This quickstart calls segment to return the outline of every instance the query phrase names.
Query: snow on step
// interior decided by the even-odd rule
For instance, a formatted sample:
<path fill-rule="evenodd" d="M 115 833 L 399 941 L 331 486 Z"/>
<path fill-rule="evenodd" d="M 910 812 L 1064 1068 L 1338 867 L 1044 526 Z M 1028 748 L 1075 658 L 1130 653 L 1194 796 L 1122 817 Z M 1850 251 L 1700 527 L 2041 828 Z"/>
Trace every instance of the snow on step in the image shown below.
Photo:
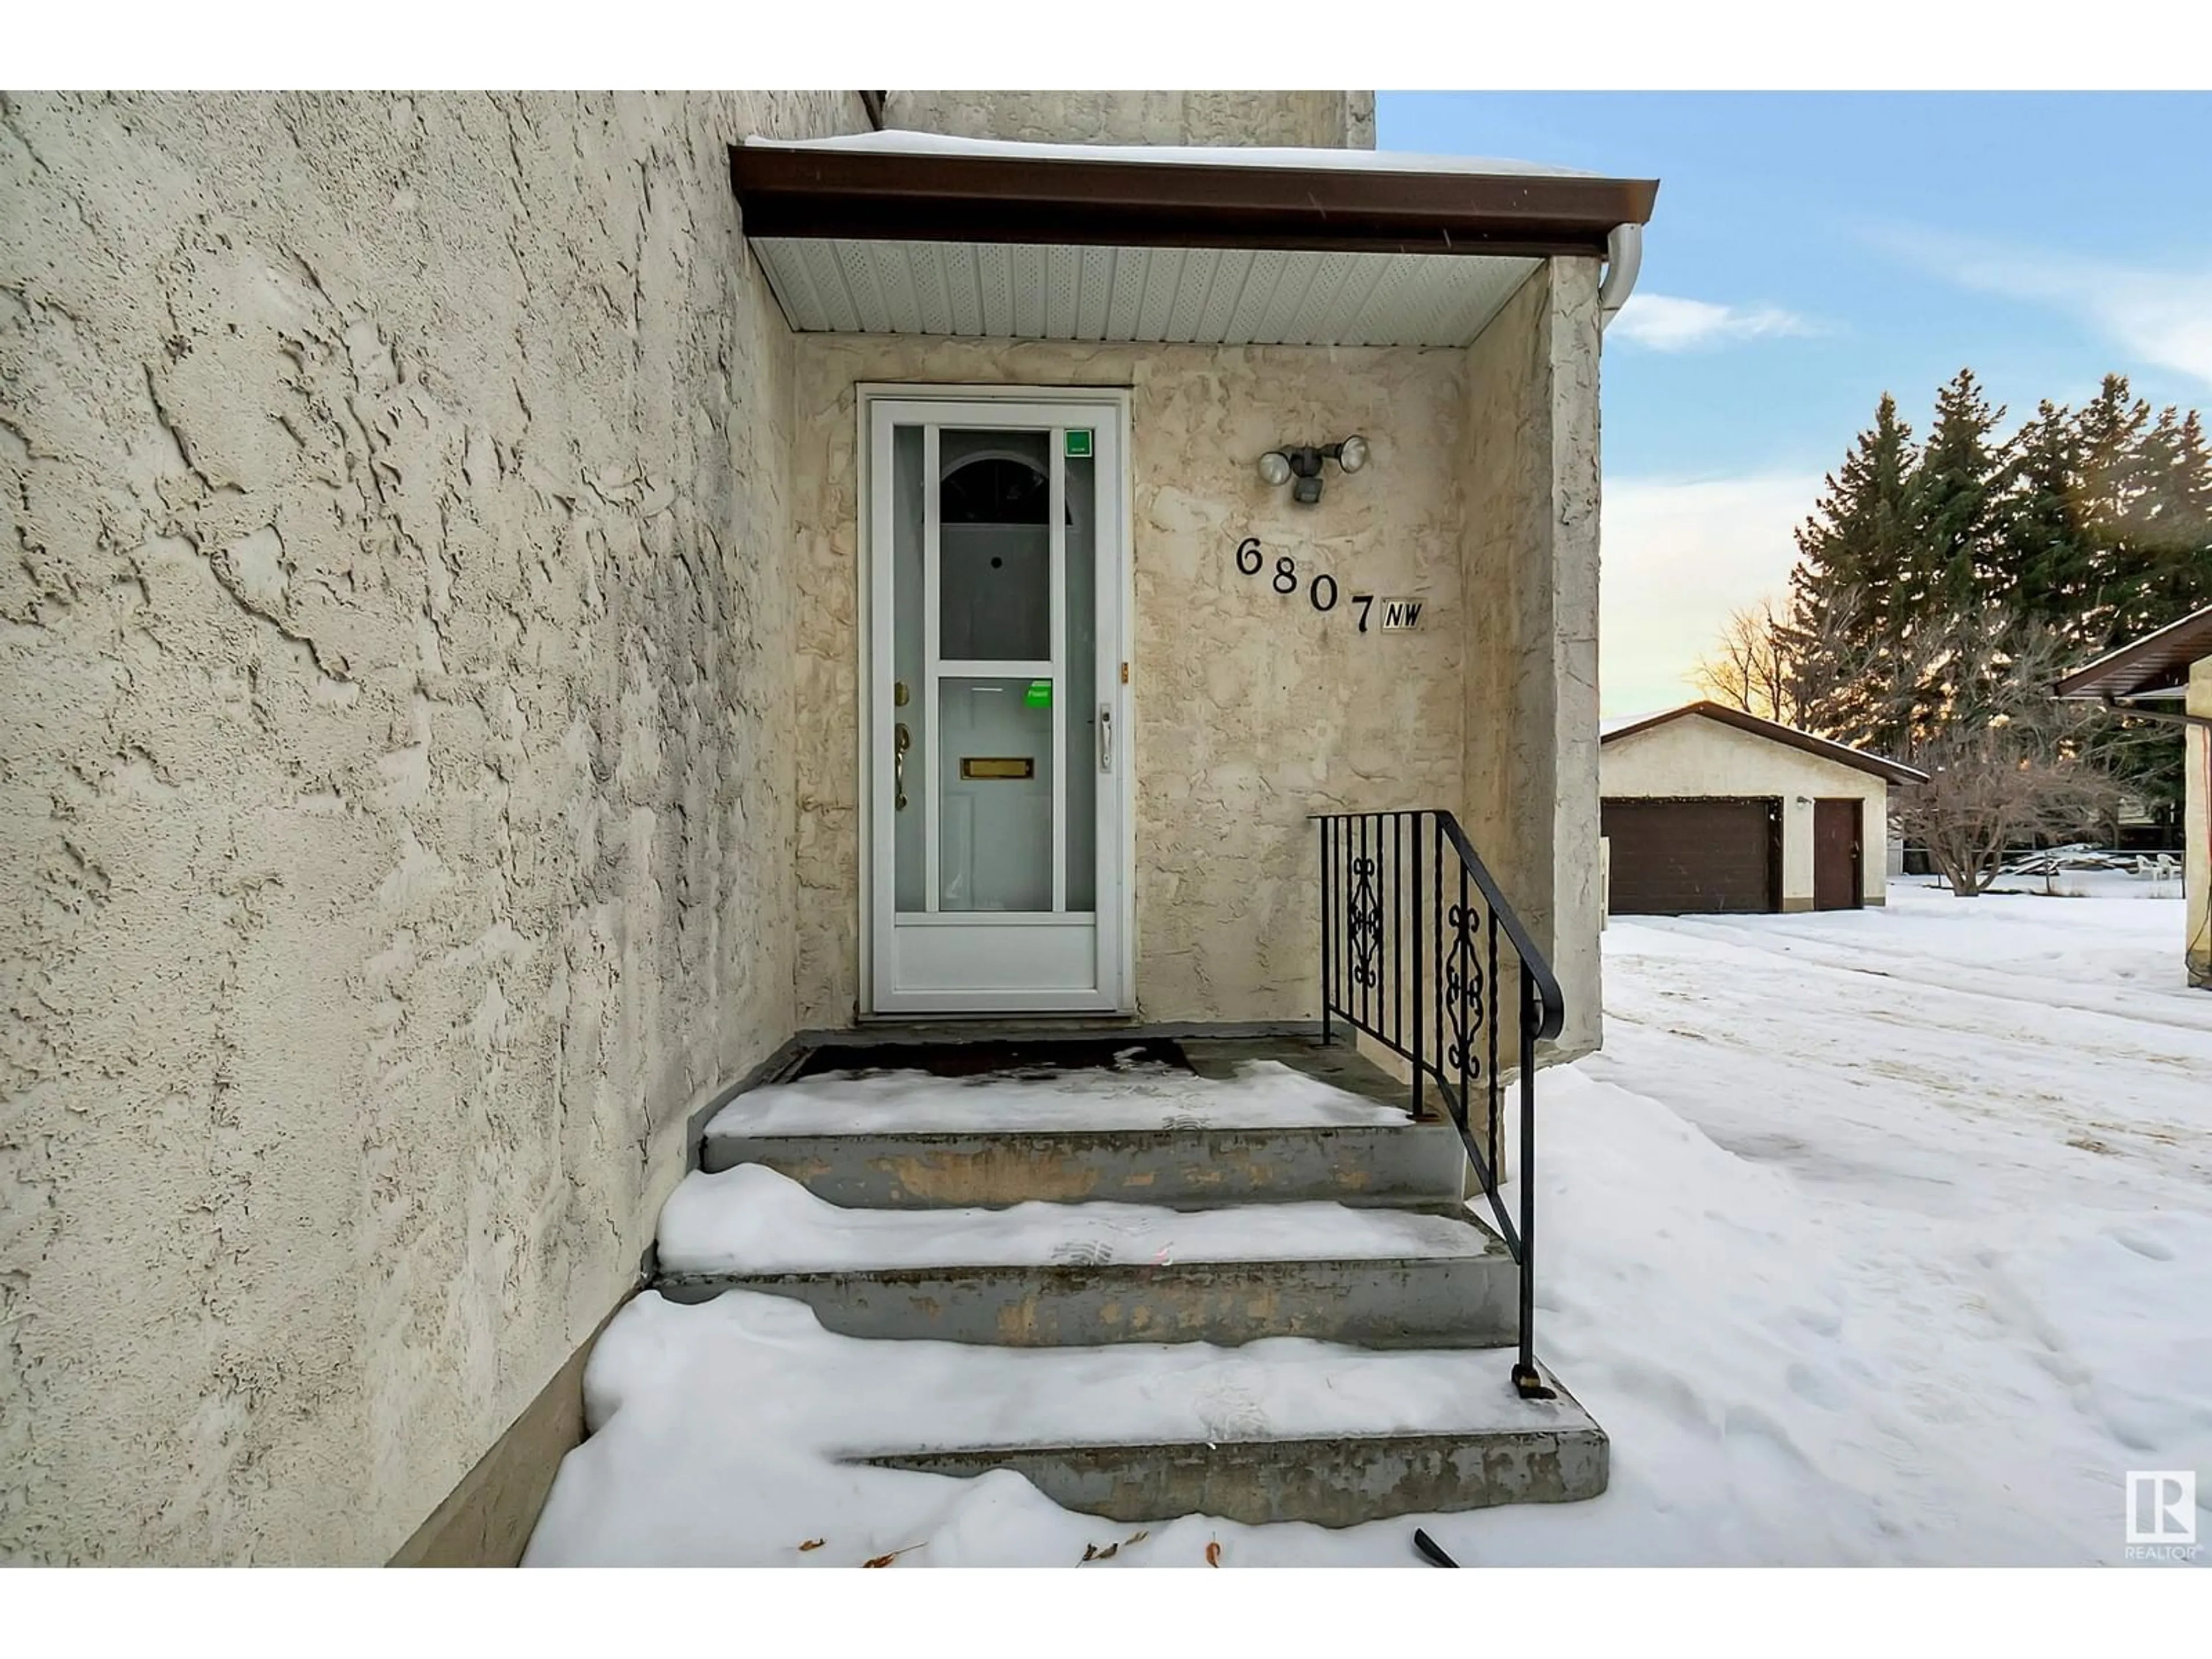
<path fill-rule="evenodd" d="M 735 1431 L 732 1418 L 775 1401 L 777 1431 L 830 1458 L 961 1448 L 1197 1443 L 1440 1433 L 1475 1435 L 1547 1425 L 1566 1431 L 1588 1421 L 1571 1400 L 1524 1401 L 1514 1392 L 1505 1359 L 1493 1351 L 1377 1351 L 1299 1339 L 1274 1339 L 1226 1350 L 1201 1343 L 1022 1349 L 917 1340 L 884 1343 L 830 1334 L 802 1303 L 750 1291 L 732 1291 L 711 1302 L 681 1305 L 648 1291 L 632 1300 L 601 1338 L 586 1376 L 586 1414 L 592 1433 L 634 1403 L 681 1416 L 703 1431 Z"/>
<path fill-rule="evenodd" d="M 1313 1201 L 1188 1211 L 1118 1203 L 1024 1203 L 1003 1209 L 847 1210 L 829 1204 L 765 1165 L 741 1164 L 720 1173 L 693 1172 L 678 1185 L 661 1212 L 658 1244 L 662 1271 L 676 1274 L 756 1274 L 925 1267 L 967 1267 L 1230 1261 L 1431 1259 L 1480 1256 L 1497 1247 L 1492 1237 L 1465 1218 Z"/>
<path fill-rule="evenodd" d="M 1021 1351 L 930 1341 L 872 1342 L 826 1333 L 803 1304 L 740 1291 L 688 1307 L 647 1291 L 624 1307 L 598 1341 L 583 1379 L 588 1438 L 564 1459 L 524 1565 L 754 1565 L 848 1566 L 896 1552 L 896 1565 L 1076 1564 L 1086 1547 L 1128 1536 L 1056 1506 L 1026 1480 L 1001 1468 L 971 1479 L 914 1474 L 857 1460 L 978 1448 L 1075 1447 L 1170 1449 L 1231 1461 L 1279 1441 L 1296 1457 L 1323 1440 L 1350 1458 L 1373 1436 L 1438 1434 L 1488 1449 L 1498 1434 L 1589 1445 L 1603 1438 L 1572 1401 L 1519 1401 L 1496 1353 L 1373 1352 L 1313 1341 L 1281 1339 L 1227 1351 L 1199 1345 Z M 1155 1526 L 1149 1550 L 1124 1546 L 1122 1565 L 1200 1565 L 1210 1539 L 1238 1552 L 1260 1536 L 1241 1527 L 1200 1520 Z M 1410 1559 L 1404 1526 L 1364 1546 L 1374 1560 Z"/>
<path fill-rule="evenodd" d="M 919 1071 L 829 1073 L 748 1091 L 719 1111 L 707 1128 L 708 1137 L 986 1131 L 1283 1128 L 1401 1125 L 1413 1121 L 1407 1111 L 1370 1101 L 1273 1061 L 1247 1061 L 1231 1079 L 1207 1078 L 1153 1062 L 1111 1070 L 1073 1070 L 1036 1080 L 999 1074 L 964 1079 L 940 1078 Z"/>

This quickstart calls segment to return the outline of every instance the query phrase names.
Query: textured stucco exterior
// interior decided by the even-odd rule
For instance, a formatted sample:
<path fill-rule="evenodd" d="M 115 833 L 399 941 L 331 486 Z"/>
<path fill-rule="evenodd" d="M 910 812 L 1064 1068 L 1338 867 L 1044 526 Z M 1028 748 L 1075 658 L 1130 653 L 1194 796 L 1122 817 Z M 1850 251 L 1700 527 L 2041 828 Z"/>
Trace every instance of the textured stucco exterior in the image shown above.
<path fill-rule="evenodd" d="M 1887 783 L 1879 776 L 1698 715 L 1687 715 L 1644 730 L 1623 733 L 1601 744 L 1601 789 L 1604 798 L 1773 798 L 1782 802 L 1782 899 L 1784 910 L 1810 910 L 1814 895 L 1814 800 L 1850 798 L 1861 801 L 1861 898 L 1867 906 L 1885 903 L 1887 878 Z"/>
<path fill-rule="evenodd" d="M 1131 391 L 1134 614 L 1128 756 L 1135 777 L 1137 994 L 1143 1018 L 1238 1021 L 1317 1018 L 1314 833 L 1306 812 L 1451 802 L 1458 786 L 1460 630 L 1452 466 L 1462 416 L 1460 352 L 988 343 L 808 336 L 799 340 L 793 497 L 805 572 L 800 592 L 800 1015 L 808 1026 L 842 1026 L 854 1019 L 858 990 L 859 585 L 855 388 L 865 382 L 1114 386 Z M 1325 441 L 1358 430 L 1370 439 L 1374 459 L 1360 475 L 1333 474 L 1318 506 L 1302 509 L 1256 477 L 1255 459 L 1283 441 Z M 1407 635 L 1358 634 L 1349 596 L 1353 590 L 1425 596 L 1431 624 Z M 1327 569 L 1346 597 L 1328 614 L 1313 610 L 1308 585 Z M 1249 535 L 1266 550 L 1262 575 L 1238 573 L 1233 550 Z M 1271 590 L 1277 557 L 1296 561 L 1297 591 L 1286 598 Z"/>
<path fill-rule="evenodd" d="M 2190 984 L 2212 990 L 2212 730 L 2196 726 L 2186 732 L 2187 779 L 2185 806 L 2187 968 Z M 2185 704 L 2187 712 L 2212 720 L 2212 656 L 2193 664 Z"/>
<path fill-rule="evenodd" d="M 0 113 L 0 469 L 9 556 L 0 573 L 6 1000 L 0 1024 L 0 1559 L 36 1561 L 381 1561 L 430 1513 L 634 1281 L 662 1194 L 681 1173 L 686 1110 L 784 1038 L 793 1024 L 794 811 L 786 465 L 792 342 L 742 243 L 722 146 L 753 131 L 803 137 L 866 127 L 855 94 L 665 97 L 10 96 Z"/>
<path fill-rule="evenodd" d="M 1600 483 L 1598 264 L 1594 259 L 1553 259 L 1538 269 L 1468 352 L 1468 409 L 1458 477 L 1462 526 L 1460 550 L 1468 654 L 1463 686 L 1462 817 L 1472 840 L 1550 957 L 1566 995 L 1566 1020 L 1556 1046 L 1563 1057 L 1597 1048 L 1601 1032 L 1600 939 L 1603 902 L 1598 843 L 1597 650 Z"/>
<path fill-rule="evenodd" d="M 1595 271 L 1570 264 L 1558 283 L 1538 277 L 1472 351 L 1091 345 L 811 336 L 799 341 L 793 503 L 799 544 L 799 1018 L 810 1028 L 847 1025 L 858 1011 L 860 831 L 857 387 L 867 383 L 1116 387 L 1131 392 L 1134 613 L 1130 748 L 1135 775 L 1136 994 L 1143 1019 L 1273 1022 L 1318 1017 L 1313 812 L 1443 805 L 1457 809 L 1513 900 L 1557 957 L 1574 1021 L 1562 1043 L 1594 1047 L 1597 1026 L 1596 755 L 1595 651 L 1596 478 Z M 1358 430 L 1370 440 L 1374 459 L 1358 476 L 1330 475 L 1322 502 L 1304 509 L 1257 479 L 1254 459 L 1282 441 L 1324 441 Z M 1307 584 L 1326 569 L 1341 591 L 1422 598 L 1426 621 L 1412 634 L 1358 633 L 1351 605 L 1316 614 Z M 1491 505 L 1462 488 L 1469 458 L 1519 480 L 1516 515 L 1503 526 L 1468 517 Z M 1296 561 L 1298 592 L 1279 597 L 1265 574 L 1284 554 Z M 1262 543 L 1263 575 L 1240 574 L 1233 550 L 1248 535 Z M 1489 586 L 1469 592 L 1470 564 Z"/>
<path fill-rule="evenodd" d="M 890 91 L 884 95 L 884 125 L 892 129 L 1012 141 L 1116 144 L 1258 146 L 1374 149 L 1375 102 L 1372 91 Z"/>
<path fill-rule="evenodd" d="M 1577 1048 L 1596 1037 L 1595 263 L 1562 261 L 1535 278 L 1468 353 L 793 338 L 744 245 L 724 145 L 865 130 L 858 93 L 616 96 L 8 96 L 0 110 L 0 1561 L 374 1562 L 391 1558 L 556 1377 L 635 1279 L 694 1110 L 798 1030 L 852 1019 L 858 954 L 855 383 L 909 380 L 1125 386 L 1133 398 L 1139 997 L 1148 1018 L 1285 1020 L 1316 1013 L 1312 810 L 1453 804 L 1561 967 Z M 1370 94 L 891 94 L 889 125 L 1065 141 L 1372 145 Z M 1305 512 L 1253 474 L 1262 449 L 1362 430 L 1375 461 Z M 1402 636 L 1356 632 L 1352 591 L 1422 597 L 1426 625 Z M 1288 599 L 1232 563 L 1243 535 L 1297 562 Z M 1305 597 L 1319 569 L 1345 598 L 1325 617 Z"/>

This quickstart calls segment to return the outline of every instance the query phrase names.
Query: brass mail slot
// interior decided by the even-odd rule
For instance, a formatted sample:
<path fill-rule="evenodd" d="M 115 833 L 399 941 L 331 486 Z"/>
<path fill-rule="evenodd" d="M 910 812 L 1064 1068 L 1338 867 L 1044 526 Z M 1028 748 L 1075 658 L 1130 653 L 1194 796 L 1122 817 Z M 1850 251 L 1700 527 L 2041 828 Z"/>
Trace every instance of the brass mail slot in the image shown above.
<path fill-rule="evenodd" d="M 963 757 L 959 765 L 963 780 L 1026 780 L 1035 777 L 1035 763 L 1033 757 Z"/>

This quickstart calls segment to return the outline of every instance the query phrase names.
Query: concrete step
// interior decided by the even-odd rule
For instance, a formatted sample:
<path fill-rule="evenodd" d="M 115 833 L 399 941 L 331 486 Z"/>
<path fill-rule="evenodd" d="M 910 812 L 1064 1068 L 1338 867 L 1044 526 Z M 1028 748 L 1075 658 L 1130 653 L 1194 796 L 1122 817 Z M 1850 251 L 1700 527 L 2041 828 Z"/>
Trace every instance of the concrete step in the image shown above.
<path fill-rule="evenodd" d="M 1560 1389 L 1553 1401 L 1523 1401 L 1512 1391 L 1502 1355 L 1491 1375 L 1473 1379 L 1466 1397 L 1443 1413 L 1461 1419 L 1450 1426 L 1378 1432 L 1359 1424 L 1336 1433 L 1042 1444 L 981 1445 L 957 1449 L 881 1452 L 854 1460 L 902 1470 L 965 1477 L 1002 1468 L 1018 1472 L 1061 1507 L 1121 1522 L 1152 1522 L 1195 1513 L 1253 1524 L 1295 1521 L 1335 1528 L 1407 1515 L 1450 1513 L 1507 1504 L 1579 1501 L 1602 1494 L 1609 1480 L 1609 1438 L 1578 1402 Z"/>
<path fill-rule="evenodd" d="M 1331 1200 L 1347 1204 L 1419 1207 L 1456 1203 L 1462 1193 L 1464 1162 L 1455 1133 L 1449 1125 L 1405 1123 L 1374 1126 L 1132 1128 L 1053 1131 L 758 1133 L 736 1127 L 710 1127 L 702 1149 L 702 1169 L 716 1172 L 751 1162 L 778 1170 L 832 1204 L 848 1208 L 923 1208 L 1008 1206 L 1030 1201 L 1115 1200 L 1183 1209 L 1211 1208 L 1228 1204 Z"/>
<path fill-rule="evenodd" d="M 874 1071 L 847 1055 L 836 1068 L 739 1096 L 707 1126 L 701 1161 L 662 1211 L 654 1298 L 638 1298 L 665 1343 L 695 1337 L 723 1358 L 732 1411 L 787 1388 L 839 1419 L 831 1453 L 845 1462 L 957 1476 L 1011 1468 L 1066 1508 L 1136 1523 L 1200 1512 L 1254 1523 L 1296 1520 L 1336 1527 L 1395 1516 L 1595 1497 L 1608 1479 L 1607 1438 L 1571 1397 L 1524 1401 L 1510 1384 L 1520 1280 L 1510 1254 L 1465 1203 L 1462 1150 L 1449 1125 L 1413 1122 L 1385 1078 L 1347 1051 L 1212 1042 L 1168 1056 L 1113 1053 L 1089 1069 L 990 1051 L 970 1078 L 953 1054 Z M 698 1375 L 674 1348 L 651 1345 L 637 1386 Z M 725 1407 L 720 1383 L 701 1396 L 702 1426 Z"/>
<path fill-rule="evenodd" d="M 1592 1498 L 1605 1489 L 1610 1463 L 1607 1437 L 1571 1395 L 1523 1401 L 1511 1387 L 1510 1352 L 1370 1349 L 1328 1342 L 1277 1340 L 1226 1348 L 1202 1343 L 1137 1343 L 1074 1349 L 863 1340 L 827 1331 L 805 1307 L 785 1298 L 738 1292 L 684 1306 L 648 1291 L 629 1302 L 602 1336 L 587 1405 L 594 1440 L 608 1436 L 589 1474 L 594 1507 L 610 1515 L 724 1513 L 732 1535 L 760 1530 L 759 1492 L 763 1462 L 786 1471 L 793 1458 L 894 1469 L 964 1477 L 1011 1468 L 1066 1508 L 1143 1527 L 1196 1513 L 1255 1523 L 1297 1520 L 1335 1528 L 1396 1516 Z M 802 1520 L 778 1514 L 768 1524 L 776 1537 Z"/>
<path fill-rule="evenodd" d="M 1439 1434 L 1329 1437 L 1324 1439 L 1009 1448 L 884 1455 L 864 1460 L 882 1468 L 967 1477 L 999 1468 L 1013 1469 L 1064 1509 L 1121 1522 L 1152 1522 L 1196 1513 L 1250 1524 L 1297 1521 L 1334 1528 L 1408 1515 L 1447 1513 L 1517 1503 L 1573 1502 L 1600 1496 L 1608 1483 L 1609 1445 L 1603 1431 L 1577 1406 L 1571 1425 L 1547 1419 L 1524 1427 Z"/>
<path fill-rule="evenodd" d="M 1481 1252 L 1460 1257 L 1304 1261 L 1270 1260 L 1088 1267 L 1060 1264 L 898 1268 L 757 1273 L 661 1272 L 656 1287 L 672 1301 L 696 1304 L 733 1289 L 758 1291 L 805 1301 L 829 1331 L 863 1338 L 944 1340 L 1012 1346 L 1086 1346 L 1122 1342 L 1207 1342 L 1228 1346 L 1270 1337 L 1306 1337 L 1382 1348 L 1499 1347 L 1515 1341 L 1516 1280 L 1510 1258 L 1493 1239 Z"/>
<path fill-rule="evenodd" d="M 1108 1203 L 916 1211 L 837 1208 L 765 1166 L 742 1164 L 724 1172 L 689 1176 L 664 1207 L 659 1235 L 659 1289 L 672 1300 L 696 1303 L 738 1289 L 803 1300 L 828 1329 L 849 1336 L 1038 1346 L 1091 1346 L 1127 1341 L 1206 1341 L 1228 1346 L 1273 1336 L 1309 1337 L 1383 1347 L 1495 1346 L 1514 1340 L 1517 1271 L 1500 1241 L 1460 1206 L 1425 1212 L 1312 1201 L 1194 1211 Z"/>

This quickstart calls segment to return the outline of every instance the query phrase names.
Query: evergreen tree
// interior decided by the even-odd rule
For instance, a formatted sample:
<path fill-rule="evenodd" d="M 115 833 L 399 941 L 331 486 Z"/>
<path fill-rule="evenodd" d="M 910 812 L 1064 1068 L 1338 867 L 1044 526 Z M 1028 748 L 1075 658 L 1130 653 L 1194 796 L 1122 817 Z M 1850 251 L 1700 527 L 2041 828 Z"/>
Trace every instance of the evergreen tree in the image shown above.
<path fill-rule="evenodd" d="M 2141 490 L 2127 542 L 2118 551 L 2109 576 L 2115 612 L 2114 634 L 2130 639 L 2178 619 L 2212 599 L 2212 472 L 2200 416 L 2193 410 L 2185 416 L 2169 406 L 2141 439 L 2138 471 Z"/>
<path fill-rule="evenodd" d="M 1994 560 L 1992 541 L 2002 458 L 1991 435 L 2005 410 L 1990 406 L 1970 368 L 1964 368 L 1938 393 L 1934 422 L 1905 489 L 1908 538 L 1896 578 L 1896 605 L 1904 621 L 1948 614 L 1979 597 Z"/>
<path fill-rule="evenodd" d="M 1988 599 L 2010 615 L 2056 629 L 2069 647 L 2083 643 L 2079 629 L 2097 586 L 2094 546 L 2081 527 L 2075 492 L 2080 471 L 2080 434 L 2075 413 L 2045 399 L 2013 441 L 2001 480 Z"/>
<path fill-rule="evenodd" d="M 1807 728 L 1844 742 L 1881 747 L 1897 734 L 1887 711 L 1899 666 L 1894 644 L 1893 579 L 1903 556 L 1909 526 L 1905 485 L 1917 461 L 1910 428 L 1899 418 L 1894 396 L 1883 394 L 1872 427 L 1862 433 L 1838 472 L 1830 474 L 1814 513 L 1796 532 L 1799 559 L 1791 576 L 1790 615 L 1783 638 L 1790 659 L 1793 703 Z"/>
<path fill-rule="evenodd" d="M 1905 539 L 1891 583 L 1889 641 L 1899 661 L 1914 665 L 1896 688 L 1904 702 L 1905 727 L 1890 745 L 1901 752 L 1943 718 L 1944 710 L 1961 698 L 1979 699 L 1990 689 L 1979 682 L 1990 673 L 2005 672 L 2004 629 L 1989 634 L 1984 604 L 2001 561 L 1996 546 L 2002 457 L 1992 435 L 2004 411 L 1989 405 L 1971 368 L 1962 368 L 1937 395 L 1934 422 L 1905 487 Z M 1955 637 L 1963 620 L 1972 623 L 1974 640 Z"/>
<path fill-rule="evenodd" d="M 2212 444 L 2195 411 L 2153 410 L 2116 374 L 2078 411 L 2045 401 L 2008 441 L 1998 436 L 2004 410 L 1992 407 L 1971 370 L 1962 370 L 1938 392 L 1928 439 L 1919 447 L 1887 394 L 1797 533 L 1788 619 L 1768 630 L 1787 667 L 1783 697 L 1808 730 L 1904 758 L 1993 750 L 1994 732 L 2048 728 L 2052 769 L 2083 760 L 2172 823 L 2181 793 L 2181 744 L 2172 731 L 2124 717 L 2076 711 L 2064 720 L 2045 720 L 2041 706 L 2055 673 L 2212 602 Z"/>
<path fill-rule="evenodd" d="M 2095 515 L 2092 557 L 2098 573 L 2096 625 L 2081 642 L 2084 658 L 2157 629 L 2212 601 L 2212 466 L 2198 415 L 2168 407 L 2152 422 L 2147 404 L 2126 404 L 2127 383 L 2115 377 L 2106 382 L 2111 408 L 2099 421 L 2105 447 L 2095 466 L 2083 468 L 2084 511 Z M 2091 741 L 2090 755 L 2177 839 L 2184 787 L 2185 744 L 2173 728 L 2117 716 L 2106 720 Z"/>
<path fill-rule="evenodd" d="M 2149 491 L 2143 435 L 2151 416 L 2148 403 L 2133 399 L 2125 377 L 2107 374 L 2099 392 L 2078 416 L 2075 480 L 2069 493 L 2078 532 L 2088 546 L 2090 580 L 2075 615 L 2064 624 L 2087 654 L 2109 647 L 2129 637 L 2127 618 L 2133 610 L 2125 590 L 2140 578 L 2135 544 L 2145 524 L 2144 501 Z"/>

